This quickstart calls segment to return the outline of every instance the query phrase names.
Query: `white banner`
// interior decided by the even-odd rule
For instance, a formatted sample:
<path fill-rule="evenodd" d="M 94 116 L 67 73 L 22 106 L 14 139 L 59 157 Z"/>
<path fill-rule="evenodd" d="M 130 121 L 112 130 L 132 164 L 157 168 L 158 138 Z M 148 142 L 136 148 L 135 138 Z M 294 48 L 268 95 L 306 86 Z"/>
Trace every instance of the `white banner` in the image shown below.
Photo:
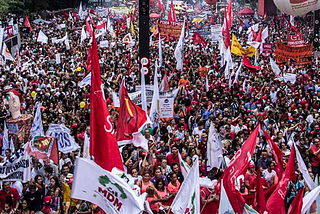
<path fill-rule="evenodd" d="M 126 214 L 130 213 L 135 214 L 141 213 L 144 209 L 143 205 L 146 197 L 146 193 L 145 193 L 139 197 L 136 196 L 134 192 L 130 187 L 123 179 L 112 173 L 103 169 L 91 160 L 82 158 L 78 158 L 75 165 L 75 169 L 73 185 L 71 196 L 73 198 L 85 200 L 98 205 L 105 213 L 110 214 Z"/>
<path fill-rule="evenodd" d="M 3 43 L 4 29 L 5 28 L 0 28 L 0 53 L 2 50 L 2 45 L 1 44 Z"/>
<path fill-rule="evenodd" d="M 78 144 L 76 143 L 74 138 L 70 135 L 70 130 L 63 124 L 50 124 L 50 125 L 47 131 L 46 136 L 51 136 L 56 138 L 57 140 L 58 146 L 58 150 L 65 154 L 71 152 L 72 152 L 80 148 Z"/>
<path fill-rule="evenodd" d="M 217 25 L 212 25 L 211 28 L 211 39 L 214 41 L 220 41 L 222 37 L 222 29 L 220 24 L 215 24 Z"/>
<path fill-rule="evenodd" d="M 0 181 L 21 181 L 24 183 L 30 181 L 31 177 L 31 159 L 27 152 L 21 151 L 24 149 L 20 149 L 17 153 L 4 163 L 0 163 Z"/>
<path fill-rule="evenodd" d="M 173 116 L 173 110 L 174 98 L 161 98 L 163 99 L 159 99 L 160 115 L 161 118 L 172 118 Z"/>
<path fill-rule="evenodd" d="M 102 41 L 100 41 L 100 47 L 102 48 L 106 48 L 104 47 L 108 48 L 109 46 L 109 42 L 106 40 Z"/>
<path fill-rule="evenodd" d="M 56 56 L 56 64 L 60 64 L 61 62 L 61 60 L 60 53 L 57 53 Z"/>

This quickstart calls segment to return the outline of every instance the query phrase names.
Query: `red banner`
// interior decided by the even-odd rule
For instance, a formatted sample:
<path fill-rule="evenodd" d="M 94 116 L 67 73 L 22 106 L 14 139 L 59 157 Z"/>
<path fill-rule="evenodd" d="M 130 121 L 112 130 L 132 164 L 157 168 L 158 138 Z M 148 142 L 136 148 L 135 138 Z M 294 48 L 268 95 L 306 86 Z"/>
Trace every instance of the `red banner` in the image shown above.
<path fill-rule="evenodd" d="M 286 63 L 290 61 L 293 64 L 311 64 L 313 55 L 313 46 L 312 44 L 308 44 L 299 46 L 291 46 L 283 44 L 279 42 L 277 42 L 275 51 L 276 59 L 277 63 L 282 63 L 286 62 Z"/>
<path fill-rule="evenodd" d="M 183 25 L 183 22 L 170 22 L 165 20 L 161 20 L 158 25 L 160 34 L 162 36 L 168 36 L 175 38 L 179 38 L 180 36 Z"/>
<path fill-rule="evenodd" d="M 292 46 L 296 46 L 305 45 L 305 43 L 302 32 L 295 32 L 291 33 L 289 32 L 287 36 L 288 45 Z"/>

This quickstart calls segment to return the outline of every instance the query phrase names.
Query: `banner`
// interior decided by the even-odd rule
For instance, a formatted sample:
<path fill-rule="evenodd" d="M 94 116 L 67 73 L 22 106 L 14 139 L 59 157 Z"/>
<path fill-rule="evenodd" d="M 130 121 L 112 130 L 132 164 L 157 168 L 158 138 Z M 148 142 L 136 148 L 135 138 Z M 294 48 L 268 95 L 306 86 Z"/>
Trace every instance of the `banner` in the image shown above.
<path fill-rule="evenodd" d="M 110 214 L 117 214 L 140 213 L 145 209 L 143 205 L 146 197 L 146 192 L 139 197 L 136 196 L 134 192 L 130 187 L 123 179 L 116 175 L 110 172 L 103 169 L 91 160 L 82 158 L 77 158 L 75 166 L 75 169 L 73 185 L 71 196 L 73 198 L 85 200 L 98 205 L 105 213 Z"/>
<path fill-rule="evenodd" d="M 104 47 L 108 48 L 109 46 L 108 40 L 103 40 L 105 41 L 100 41 L 100 47 L 102 48 L 106 48 Z"/>
<path fill-rule="evenodd" d="M 272 53 L 272 49 L 273 45 L 272 43 L 263 43 L 262 46 L 262 52 L 264 56 L 268 56 Z"/>
<path fill-rule="evenodd" d="M 65 154 L 76 150 L 81 147 L 76 143 L 74 138 L 70 135 L 70 130 L 63 124 L 50 124 L 46 134 L 48 136 L 55 137 L 57 140 L 58 146 L 58 150 Z"/>
<path fill-rule="evenodd" d="M 161 98 L 163 99 L 159 99 L 160 116 L 160 118 L 172 118 L 173 116 L 173 112 L 174 98 Z"/>
<path fill-rule="evenodd" d="M 160 34 L 162 36 L 168 36 L 175 38 L 175 39 L 180 37 L 181 31 L 183 26 L 183 22 L 170 22 L 166 20 L 161 20 L 158 25 Z"/>
<path fill-rule="evenodd" d="M 31 177 L 31 159 L 29 155 L 22 148 L 17 152 L 9 159 L 5 162 L 0 164 L 0 181 L 21 181 L 24 183 L 30 181 Z"/>
<path fill-rule="evenodd" d="M 304 45 L 298 46 L 291 46 L 283 44 L 279 42 L 277 42 L 275 51 L 276 59 L 277 63 L 289 63 L 289 59 L 292 64 L 301 64 L 299 65 L 306 64 L 310 64 L 312 63 L 313 51 L 313 45 L 311 44 Z"/>
<path fill-rule="evenodd" d="M 214 41 L 220 41 L 222 37 L 222 29 L 220 24 L 216 24 L 216 25 L 209 26 L 211 27 L 211 39 Z"/>
<path fill-rule="evenodd" d="M 289 32 L 287 36 L 288 45 L 295 46 L 305 45 L 305 43 L 302 32 L 295 32 L 291 33 Z"/>

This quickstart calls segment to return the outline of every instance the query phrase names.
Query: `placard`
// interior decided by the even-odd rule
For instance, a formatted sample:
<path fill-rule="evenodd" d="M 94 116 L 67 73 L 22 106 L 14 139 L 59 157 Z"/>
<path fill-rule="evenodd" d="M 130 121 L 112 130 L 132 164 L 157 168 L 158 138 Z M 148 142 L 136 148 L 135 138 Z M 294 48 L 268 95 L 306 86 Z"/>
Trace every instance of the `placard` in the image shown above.
<path fill-rule="evenodd" d="M 173 110 L 174 98 L 162 98 L 164 99 L 159 99 L 160 115 L 161 118 L 172 118 L 173 116 Z"/>
<path fill-rule="evenodd" d="M 175 38 L 179 38 L 180 36 L 183 25 L 183 22 L 170 22 L 166 20 L 161 20 L 158 25 L 160 34 L 162 36 L 169 36 Z"/>

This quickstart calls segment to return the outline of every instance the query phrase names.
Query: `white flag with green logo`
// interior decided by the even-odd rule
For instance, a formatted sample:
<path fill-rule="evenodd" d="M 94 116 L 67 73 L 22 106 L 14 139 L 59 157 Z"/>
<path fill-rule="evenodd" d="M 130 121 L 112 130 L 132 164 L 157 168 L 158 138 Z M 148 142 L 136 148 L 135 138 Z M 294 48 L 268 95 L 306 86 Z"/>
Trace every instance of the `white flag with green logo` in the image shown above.
<path fill-rule="evenodd" d="M 191 168 L 182 158 L 179 152 L 178 154 L 179 158 L 179 162 L 182 175 L 183 175 L 183 176 L 185 180 Z"/>
<path fill-rule="evenodd" d="M 78 158 L 76 162 L 75 169 L 73 185 L 71 197 L 76 199 L 85 200 L 98 205 L 105 213 L 110 214 L 116 214 L 141 213 L 144 209 L 144 204 L 146 197 L 146 193 L 145 193 L 139 197 L 136 196 L 134 192 L 130 187 L 123 179 L 112 173 L 103 169 L 90 159 Z"/>
<path fill-rule="evenodd" d="M 171 211 L 175 214 L 196 214 L 200 213 L 200 196 L 199 175 L 199 162 L 197 157 L 189 173 L 186 177 L 186 178 L 182 184 L 171 206 Z"/>

